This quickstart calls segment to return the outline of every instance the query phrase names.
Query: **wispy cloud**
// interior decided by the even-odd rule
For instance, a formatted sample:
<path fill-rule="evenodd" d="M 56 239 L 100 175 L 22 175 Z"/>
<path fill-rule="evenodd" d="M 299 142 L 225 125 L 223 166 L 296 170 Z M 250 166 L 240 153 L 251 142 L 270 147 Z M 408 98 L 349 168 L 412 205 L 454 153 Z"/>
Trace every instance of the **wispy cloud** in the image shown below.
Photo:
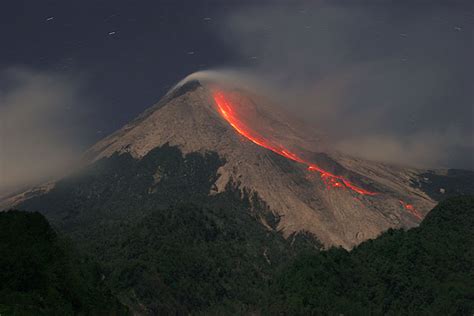
<path fill-rule="evenodd" d="M 78 81 L 71 80 L 54 73 L 17 68 L 9 68 L 0 72 L 0 194 L 42 181 L 61 174 L 69 166 L 73 163 L 81 149 L 79 138 L 80 108 L 85 99 L 80 93 L 80 85 Z"/>

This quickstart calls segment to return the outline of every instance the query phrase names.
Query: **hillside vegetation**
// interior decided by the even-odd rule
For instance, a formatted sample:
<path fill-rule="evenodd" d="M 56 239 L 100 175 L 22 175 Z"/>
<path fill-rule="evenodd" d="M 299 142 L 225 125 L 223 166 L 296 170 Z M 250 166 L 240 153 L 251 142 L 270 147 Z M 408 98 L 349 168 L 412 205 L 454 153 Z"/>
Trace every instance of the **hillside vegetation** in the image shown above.
<path fill-rule="evenodd" d="M 97 265 L 90 259 L 80 255 L 68 241 L 58 236 L 41 214 L 16 211 L 0 212 L 0 315 L 127 315 L 128 311 L 110 292 L 103 281 L 103 277 Z"/>
<path fill-rule="evenodd" d="M 269 314 L 278 313 L 289 314 L 400 315 L 472 315 L 474 307 L 474 196 L 466 196 L 447 199 L 431 211 L 419 227 L 408 231 L 398 230 L 391 230 L 374 240 L 365 242 L 351 252 L 340 249 L 332 249 L 326 252 L 301 254 L 277 275 L 270 301 L 270 306 L 266 309 Z"/>
<path fill-rule="evenodd" d="M 134 311 L 145 314 L 247 314 L 251 313 L 296 315 L 301 314 L 387 315 L 412 314 L 472 314 L 474 297 L 473 255 L 474 243 L 474 196 L 449 198 L 432 211 L 419 227 L 408 231 L 390 230 L 374 240 L 365 242 L 350 252 L 340 249 L 321 251 L 319 242 L 309 234 L 301 233 L 285 239 L 277 229 L 280 220 L 258 197 L 230 186 L 223 192 L 209 195 L 218 177 L 218 170 L 225 162 L 215 153 L 183 155 L 179 148 L 164 146 L 153 150 L 138 161 L 129 154 L 115 155 L 98 161 L 91 167 L 61 180 L 46 194 L 26 200 L 20 207 L 30 211 L 41 211 L 61 233 L 72 239 L 80 250 L 89 254 L 102 266 L 106 284 L 115 296 Z"/>

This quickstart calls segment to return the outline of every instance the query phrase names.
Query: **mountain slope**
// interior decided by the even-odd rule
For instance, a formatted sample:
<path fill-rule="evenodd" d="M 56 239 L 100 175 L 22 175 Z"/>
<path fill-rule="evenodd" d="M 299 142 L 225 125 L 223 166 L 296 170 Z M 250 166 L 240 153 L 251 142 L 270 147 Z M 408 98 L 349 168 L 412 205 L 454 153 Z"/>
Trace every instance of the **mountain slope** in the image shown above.
<path fill-rule="evenodd" d="M 414 227 L 434 204 L 433 200 L 422 191 L 411 185 L 420 170 L 404 168 L 352 158 L 330 151 L 323 138 L 315 133 L 311 133 L 301 124 L 297 125 L 267 100 L 246 91 L 227 90 L 191 81 L 173 91 L 158 104 L 147 111 L 140 117 L 114 134 L 95 145 L 88 151 L 87 156 L 94 160 L 109 156 L 116 152 L 128 152 L 138 160 L 152 149 L 167 143 L 177 147 L 185 153 L 213 151 L 217 153 L 226 163 L 218 169 L 219 177 L 215 183 L 215 189 L 212 193 L 224 191 L 228 183 L 235 183 L 240 188 L 256 192 L 280 220 L 278 227 L 286 236 L 298 231 L 311 231 L 326 245 L 340 245 L 349 248 L 391 227 Z M 272 145 L 265 148 L 241 133 L 219 111 L 215 97 L 216 90 L 225 95 L 227 104 L 231 104 L 251 132 Z M 275 149 L 275 145 L 297 154 L 298 159 L 288 159 Z M 361 194 L 347 187 L 345 181 L 359 190 L 377 192 L 373 196 Z M 309 170 L 313 165 L 319 167 L 332 176 L 327 177 L 322 173 Z M 344 177 L 343 182 L 334 177 Z"/>
<path fill-rule="evenodd" d="M 189 155 L 215 155 L 217 160 L 221 161 L 215 170 L 208 170 L 211 182 L 205 196 L 212 196 L 226 191 L 229 186 L 256 196 L 276 220 L 274 228 L 286 237 L 296 232 L 305 231 L 312 233 L 326 246 L 339 245 L 348 249 L 367 239 L 373 238 L 389 228 L 407 228 L 416 226 L 433 206 L 439 195 L 438 181 L 428 185 L 424 179 L 429 171 L 397 166 L 354 158 L 332 151 L 324 137 L 291 117 L 267 99 L 254 93 L 213 83 L 203 83 L 196 81 L 188 81 L 172 90 L 157 104 L 118 131 L 94 145 L 84 155 L 84 172 L 89 173 L 107 159 L 114 161 L 118 158 L 149 161 L 153 155 L 148 156 L 154 149 L 168 147 L 177 149 L 182 157 Z M 4 207 L 26 203 L 49 209 L 48 204 L 28 203 L 40 195 L 54 205 L 55 187 L 60 181 L 45 185 L 3 201 Z M 143 172 L 141 179 L 148 179 L 139 185 L 145 194 L 160 193 L 152 187 L 161 180 L 160 163 L 151 163 Z M 80 198 L 88 200 L 93 195 L 96 208 L 104 203 L 103 198 L 92 192 L 82 196 L 72 186 L 68 188 Z M 131 200 L 137 196 L 127 196 L 127 191 L 114 194 L 120 199 Z M 259 220 L 267 228 L 274 226 L 263 217 Z M 62 208 L 60 212 L 77 212 L 72 208 Z M 104 190 L 109 193 L 120 188 L 112 186 Z M 184 174 L 178 181 L 187 181 Z"/>
<path fill-rule="evenodd" d="M 302 249 L 319 249 L 320 245 L 311 234 L 301 232 L 286 239 L 275 229 L 278 221 L 257 196 L 241 191 L 230 185 L 222 192 L 208 196 L 217 178 L 217 170 L 225 163 L 214 153 L 201 154 L 193 153 L 185 155 L 176 147 L 165 145 L 154 149 L 138 161 L 127 153 L 100 159 L 86 169 L 58 182 L 48 193 L 24 201 L 19 207 L 30 210 L 39 210 L 46 215 L 53 225 L 73 239 L 82 250 L 94 256 L 105 268 L 105 280 L 119 298 L 135 312 L 148 315 L 182 313 L 212 309 L 241 311 L 255 308 L 266 294 L 269 280 L 278 266 Z M 261 225 L 263 219 L 269 226 Z"/>

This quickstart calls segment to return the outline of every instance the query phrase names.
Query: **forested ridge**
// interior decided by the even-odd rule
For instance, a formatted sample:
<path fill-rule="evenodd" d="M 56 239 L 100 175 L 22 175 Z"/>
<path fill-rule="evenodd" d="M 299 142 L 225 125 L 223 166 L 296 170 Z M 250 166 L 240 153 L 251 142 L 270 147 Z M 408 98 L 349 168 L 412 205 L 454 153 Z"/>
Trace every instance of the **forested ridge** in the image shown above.
<path fill-rule="evenodd" d="M 270 305 L 267 310 L 270 314 L 275 312 L 286 314 L 403 315 L 472 315 L 474 307 L 474 196 L 461 196 L 443 201 L 429 213 L 419 227 L 407 231 L 401 230 L 389 230 L 376 239 L 365 242 L 350 252 L 340 249 L 333 249 L 318 253 L 302 253 L 279 272 L 273 285 Z"/>
<path fill-rule="evenodd" d="M 307 234 L 293 235 L 286 241 L 278 233 L 261 230 L 253 217 L 243 211 L 236 216 L 236 209 L 204 207 L 193 204 L 185 204 L 150 213 L 140 221 L 123 228 L 113 241 L 91 252 L 100 266 L 68 249 L 74 248 L 55 233 L 40 214 L 12 211 L 0 214 L 2 244 L 0 261 L 2 265 L 0 310 L 4 315 L 16 310 L 18 315 L 33 315 L 38 310 L 46 314 L 95 314 L 118 314 L 127 312 L 111 295 L 107 288 L 134 311 L 147 314 L 219 314 L 306 315 L 316 314 L 339 315 L 471 315 L 474 308 L 474 196 L 449 198 L 433 209 L 419 227 L 409 230 L 389 230 L 376 239 L 365 242 L 351 251 L 334 248 L 324 251 L 320 250 L 317 241 Z"/>

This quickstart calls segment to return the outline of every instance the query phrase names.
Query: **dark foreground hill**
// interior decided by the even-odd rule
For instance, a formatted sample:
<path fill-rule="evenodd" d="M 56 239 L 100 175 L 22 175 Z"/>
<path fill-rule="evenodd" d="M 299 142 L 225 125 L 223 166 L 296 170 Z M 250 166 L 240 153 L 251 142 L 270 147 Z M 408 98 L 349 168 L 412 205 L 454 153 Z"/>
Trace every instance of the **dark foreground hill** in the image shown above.
<path fill-rule="evenodd" d="M 474 305 L 474 196 L 449 198 L 432 210 L 419 227 L 409 230 L 390 230 L 376 239 L 364 243 L 349 252 L 341 248 L 319 251 L 317 242 L 308 235 L 300 234 L 286 240 L 275 232 L 262 230 L 250 213 L 235 210 L 231 205 L 232 197 L 204 206 L 185 204 L 154 211 L 128 224 L 122 223 L 121 230 L 111 239 L 101 239 L 101 244 L 81 237 L 75 239 L 83 248 L 87 248 L 104 267 L 106 276 L 104 282 L 95 266 L 75 254 L 50 228 L 42 216 L 36 213 L 10 212 L 0 214 L 1 236 L 1 311 L 41 309 L 44 313 L 120 314 L 123 310 L 105 289 L 105 282 L 119 298 L 137 313 L 152 315 L 189 314 L 338 315 L 472 315 Z M 104 236 L 112 236 L 111 232 L 104 231 Z"/>
<path fill-rule="evenodd" d="M 16 211 L 0 212 L 0 315 L 127 315 L 128 311 L 110 292 L 103 281 L 103 276 L 98 267 L 93 261 L 80 255 L 67 240 L 58 236 L 41 214 Z"/>
<path fill-rule="evenodd" d="M 447 199 L 432 210 L 418 228 L 407 231 L 399 230 L 390 230 L 374 240 L 365 242 L 350 252 L 340 249 L 334 249 L 316 254 L 302 254 L 279 274 L 273 288 L 270 305 L 267 310 L 268 314 L 279 313 L 287 314 L 364 315 L 473 315 L 474 308 L 474 196 L 466 196 Z"/>

